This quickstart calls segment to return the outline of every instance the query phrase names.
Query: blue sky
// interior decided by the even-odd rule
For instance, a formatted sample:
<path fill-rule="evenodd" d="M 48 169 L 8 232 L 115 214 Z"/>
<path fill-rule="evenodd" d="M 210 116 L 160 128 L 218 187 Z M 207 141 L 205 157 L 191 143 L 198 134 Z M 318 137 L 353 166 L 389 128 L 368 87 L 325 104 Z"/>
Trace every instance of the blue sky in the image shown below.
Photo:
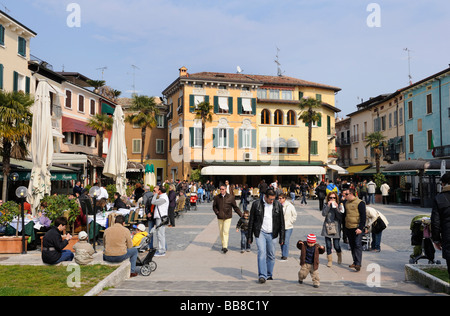
<path fill-rule="evenodd" d="M 448 36 L 450 28 L 450 2 L 439 0 L 388 0 L 384 1 L 364 0 L 225 0 L 0 0 L 0 9 L 9 8 L 7 13 L 39 34 L 32 41 L 31 53 L 53 65 L 54 70 L 79 72 L 93 79 L 101 79 L 102 73 L 98 68 L 107 67 L 104 73 L 104 80 L 115 89 L 123 91 L 123 96 L 130 96 L 134 78 L 136 89 L 139 94 L 160 96 L 165 87 L 176 79 L 180 66 L 186 66 L 191 73 L 204 71 L 235 72 L 238 65 L 248 74 L 277 75 L 277 67 L 274 61 L 279 47 L 279 59 L 284 75 L 340 87 L 342 91 L 336 95 L 336 106 L 342 110 L 341 117 L 356 110 L 356 105 L 361 101 L 405 87 L 408 83 L 408 64 L 406 48 L 411 50 L 411 71 L 413 83 L 449 67 L 450 44 Z M 81 27 L 68 27 L 67 19 L 71 12 L 66 10 L 69 3 L 78 3 L 81 9 Z M 379 5 L 380 27 L 368 27 L 367 18 L 373 13 L 366 10 L 371 2 Z M 137 66 L 134 77 L 132 64 Z"/>

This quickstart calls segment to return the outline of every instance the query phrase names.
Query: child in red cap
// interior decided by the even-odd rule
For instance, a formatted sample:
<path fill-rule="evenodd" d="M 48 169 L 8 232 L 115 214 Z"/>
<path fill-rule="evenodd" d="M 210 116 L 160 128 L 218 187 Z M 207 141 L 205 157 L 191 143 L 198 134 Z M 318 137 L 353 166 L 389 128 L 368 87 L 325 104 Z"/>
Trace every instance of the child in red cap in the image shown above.
<path fill-rule="evenodd" d="M 316 236 L 313 234 L 308 234 L 306 242 L 299 240 L 297 244 L 297 248 L 301 250 L 300 259 L 300 264 L 301 268 L 298 274 L 299 281 L 300 285 L 310 272 L 312 279 L 314 288 L 318 288 L 320 284 L 320 280 L 318 271 L 319 263 L 319 255 L 325 253 L 325 247 L 320 245 L 316 243 Z"/>

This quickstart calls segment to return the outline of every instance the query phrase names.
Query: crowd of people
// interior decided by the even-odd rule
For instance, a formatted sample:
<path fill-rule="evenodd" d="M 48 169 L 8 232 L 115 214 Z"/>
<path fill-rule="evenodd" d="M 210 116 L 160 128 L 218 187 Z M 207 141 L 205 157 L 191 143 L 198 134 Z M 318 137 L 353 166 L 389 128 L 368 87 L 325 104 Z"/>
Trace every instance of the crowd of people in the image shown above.
<path fill-rule="evenodd" d="M 325 245 L 318 245 L 316 234 L 309 234 L 307 239 L 298 241 L 296 245 L 301 253 L 300 259 L 301 266 L 298 276 L 300 284 L 310 273 L 314 286 L 318 287 L 320 283 L 318 271 L 318 256 L 326 251 L 328 268 L 333 265 L 333 248 L 336 254 L 338 264 L 342 264 L 341 238 L 349 245 L 353 261 L 349 268 L 360 271 L 362 264 L 363 237 L 371 235 L 370 251 L 380 252 L 381 237 L 383 231 L 389 224 L 388 220 L 380 211 L 373 207 L 375 188 L 373 181 L 365 181 L 354 183 L 345 180 L 334 183 L 330 181 L 320 183 L 314 188 L 305 182 L 298 184 L 292 182 L 284 192 L 276 181 L 269 184 L 262 179 L 258 186 L 259 197 L 254 197 L 253 190 L 246 185 L 234 185 L 226 181 L 216 187 L 213 181 L 202 182 L 184 181 L 167 182 L 156 186 L 150 192 L 150 187 L 137 185 L 131 198 L 144 207 L 148 220 L 147 225 L 139 224 L 130 234 L 130 228 L 124 226 L 125 218 L 121 214 L 115 218 L 115 223 L 104 231 L 103 240 L 104 245 L 103 260 L 110 262 L 121 262 L 129 258 L 131 265 L 131 277 L 136 276 L 136 261 L 138 253 L 136 248 L 142 239 L 152 233 L 155 226 L 155 240 L 156 256 L 165 256 L 167 249 L 165 237 L 166 227 L 175 227 L 175 213 L 181 200 L 186 199 L 186 194 L 197 193 L 199 203 L 212 203 L 211 207 L 217 218 L 222 253 L 227 254 L 229 234 L 233 212 L 240 216 L 235 230 L 241 233 L 240 253 L 249 252 L 254 241 L 257 248 L 258 277 L 261 284 L 273 278 L 273 270 L 275 263 L 275 240 L 280 245 L 282 262 L 289 257 L 290 240 L 297 217 L 297 212 L 294 206 L 296 198 L 300 199 L 299 207 L 307 204 L 307 196 L 314 194 L 319 201 L 319 210 L 324 218 L 322 228 L 319 234 L 325 239 Z M 86 264 L 92 261 L 94 252 L 85 232 L 80 232 L 78 245 L 74 247 L 75 253 L 64 250 L 72 236 L 64 233 L 68 222 L 64 217 L 58 218 L 51 226 L 45 215 L 45 203 L 39 213 L 39 223 L 46 232 L 42 247 L 42 261 L 49 264 L 74 260 L 80 264 Z M 450 260 L 449 237 L 450 173 L 442 177 L 443 192 L 437 196 L 432 215 L 433 235 L 437 248 L 442 247 L 444 259 Z M 115 193 L 113 201 L 113 208 L 125 208 L 130 207 L 128 198 Z M 78 183 L 74 189 L 74 195 L 80 199 L 80 205 L 87 192 Z M 386 183 L 381 191 L 386 197 L 390 190 Z M 235 190 L 239 191 L 240 203 L 238 207 Z M 101 199 L 105 199 L 105 190 L 101 194 Z M 153 249 L 153 239 L 149 245 Z M 382 203 L 389 203 L 385 198 Z M 86 214 L 91 214 L 87 209 Z"/>

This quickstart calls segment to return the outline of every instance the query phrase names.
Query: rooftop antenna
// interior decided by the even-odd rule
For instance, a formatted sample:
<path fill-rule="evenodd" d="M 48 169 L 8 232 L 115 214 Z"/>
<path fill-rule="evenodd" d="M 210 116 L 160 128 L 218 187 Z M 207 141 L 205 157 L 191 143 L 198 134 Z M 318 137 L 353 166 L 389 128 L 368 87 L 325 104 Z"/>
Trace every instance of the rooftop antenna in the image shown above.
<path fill-rule="evenodd" d="M 240 66 L 237 66 L 237 73 L 239 74 L 243 72 L 243 68 L 242 70 Z"/>
<path fill-rule="evenodd" d="M 277 72 L 278 76 L 282 76 L 284 72 L 284 71 L 281 70 L 281 65 L 279 61 L 279 55 L 278 55 L 280 51 L 280 50 L 277 46 L 276 49 L 277 47 L 277 52 L 275 61 L 274 61 L 277 65 Z"/>
<path fill-rule="evenodd" d="M 135 73 L 136 69 L 139 70 L 140 70 L 137 66 L 133 65 L 130 66 L 133 68 L 133 86 L 132 84 L 133 92 L 133 96 L 136 95 L 135 77 Z"/>
<path fill-rule="evenodd" d="M 11 11 L 6 7 L 7 6 L 2 3 L 0 3 L 0 5 L 5 9 L 3 10 L 7 13 L 10 13 Z"/>
<path fill-rule="evenodd" d="M 409 72 L 408 76 L 409 80 L 409 84 L 412 85 L 411 67 L 411 59 L 410 52 L 412 51 L 407 48 L 405 48 L 404 51 L 407 51 L 408 55 L 408 70 Z"/>
<path fill-rule="evenodd" d="M 102 80 L 104 80 L 104 71 L 108 69 L 107 67 L 100 67 L 102 68 L 97 68 L 97 70 L 101 70 L 102 72 Z"/>

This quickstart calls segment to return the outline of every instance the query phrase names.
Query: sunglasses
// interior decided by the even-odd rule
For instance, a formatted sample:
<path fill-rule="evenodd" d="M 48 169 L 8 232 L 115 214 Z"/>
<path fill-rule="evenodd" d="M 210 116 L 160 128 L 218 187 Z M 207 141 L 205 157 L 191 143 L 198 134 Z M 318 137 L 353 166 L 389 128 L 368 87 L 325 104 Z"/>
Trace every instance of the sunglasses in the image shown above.
<path fill-rule="evenodd" d="M 336 197 L 329 197 L 329 199 L 333 199 L 336 200 Z"/>

